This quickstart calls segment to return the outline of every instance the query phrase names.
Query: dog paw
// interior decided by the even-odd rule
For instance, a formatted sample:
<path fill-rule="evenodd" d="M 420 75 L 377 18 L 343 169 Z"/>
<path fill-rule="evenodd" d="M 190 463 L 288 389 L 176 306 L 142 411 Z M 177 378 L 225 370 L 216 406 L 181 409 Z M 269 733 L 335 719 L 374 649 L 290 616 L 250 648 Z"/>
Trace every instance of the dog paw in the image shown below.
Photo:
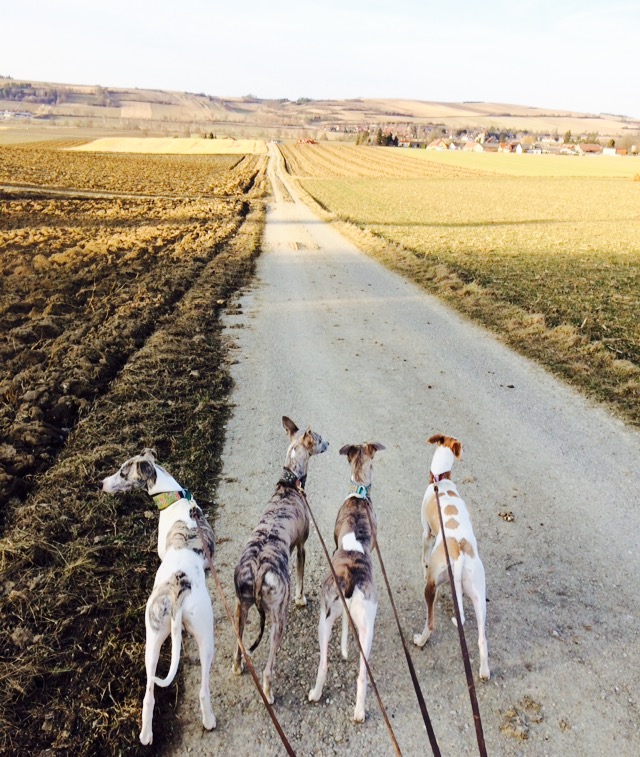
<path fill-rule="evenodd" d="M 309 690 L 308 696 L 308 700 L 312 702 L 316 702 L 320 699 L 322 692 L 322 690 L 318 691 L 314 688 Z"/>
<path fill-rule="evenodd" d="M 305 607 L 307 604 L 307 600 L 305 595 L 300 596 L 302 597 L 296 597 L 295 602 L 296 606 L 301 607 Z"/>
<path fill-rule="evenodd" d="M 354 714 L 352 720 L 355 723 L 364 723 L 365 719 L 365 713 L 364 709 L 356 708 L 354 712 Z"/>
<path fill-rule="evenodd" d="M 140 741 L 143 745 L 148 745 L 152 744 L 153 738 L 152 730 L 144 728 L 141 732 L 139 737 Z"/>
<path fill-rule="evenodd" d="M 232 673 L 236 675 L 241 675 L 243 672 L 243 666 L 241 662 L 239 663 L 235 661 L 232 664 Z"/>
<path fill-rule="evenodd" d="M 203 716 L 203 725 L 206 730 L 212 730 L 216 728 L 216 720 L 215 716 L 212 712 Z"/>
<path fill-rule="evenodd" d="M 481 666 L 479 674 L 481 680 L 482 680 L 486 681 L 490 679 L 490 672 L 488 666 L 484 667 L 485 666 Z"/>
<path fill-rule="evenodd" d="M 275 699 L 271 687 L 270 682 L 263 681 L 263 692 L 265 697 L 267 701 L 270 705 L 274 704 Z"/>
<path fill-rule="evenodd" d="M 421 648 L 425 645 L 429 638 L 429 634 L 425 635 L 418 634 L 414 634 L 413 639 L 413 643 L 417 646 Z"/>

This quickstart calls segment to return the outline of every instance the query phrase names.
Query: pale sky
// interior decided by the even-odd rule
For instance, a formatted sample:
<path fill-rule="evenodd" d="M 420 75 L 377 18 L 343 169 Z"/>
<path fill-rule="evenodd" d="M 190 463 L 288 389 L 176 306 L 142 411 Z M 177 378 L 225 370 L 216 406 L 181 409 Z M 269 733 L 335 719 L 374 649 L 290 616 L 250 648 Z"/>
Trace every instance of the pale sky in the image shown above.
<path fill-rule="evenodd" d="M 637 56 L 640 39 L 640 3 L 636 0 L 497 0 L 491 3 L 443 0 L 324 0 L 318 3 L 301 0 L 172 0 L 0 0 L 0 75 L 34 80 L 119 87 L 159 88 L 221 96 L 255 95 L 267 99 L 388 97 L 450 102 L 476 100 L 640 117 L 640 87 Z"/>

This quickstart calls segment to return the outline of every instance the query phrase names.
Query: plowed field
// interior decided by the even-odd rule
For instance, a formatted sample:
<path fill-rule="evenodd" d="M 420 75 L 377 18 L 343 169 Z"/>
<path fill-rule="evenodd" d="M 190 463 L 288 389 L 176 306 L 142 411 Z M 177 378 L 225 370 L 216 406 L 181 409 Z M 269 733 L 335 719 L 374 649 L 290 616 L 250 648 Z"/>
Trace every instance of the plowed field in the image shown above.
<path fill-rule="evenodd" d="M 6 185 L 0 197 L 1 342 L 0 409 L 0 563 L 2 574 L 0 585 L 0 752 L 11 754 L 44 753 L 112 754 L 136 751 L 144 633 L 141 613 L 158 559 L 143 514 L 148 504 L 141 499 L 132 512 L 116 498 L 105 507 L 98 480 L 142 446 L 155 446 L 159 456 L 206 503 L 215 487 L 229 384 L 218 320 L 231 295 L 249 276 L 262 234 L 265 158 L 71 154 L 43 146 L 0 149 L 0 181 Z M 43 189 L 38 193 L 15 186 L 38 183 Z M 47 194 L 49 187 L 65 187 L 69 193 Z M 104 196 L 89 195 L 86 190 L 99 190 Z"/>

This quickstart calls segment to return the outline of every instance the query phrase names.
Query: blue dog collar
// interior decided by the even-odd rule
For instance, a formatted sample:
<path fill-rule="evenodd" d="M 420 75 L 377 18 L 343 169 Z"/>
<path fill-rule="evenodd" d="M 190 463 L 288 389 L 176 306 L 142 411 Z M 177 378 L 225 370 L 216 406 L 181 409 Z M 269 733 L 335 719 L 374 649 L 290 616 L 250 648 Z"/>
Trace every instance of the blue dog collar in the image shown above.
<path fill-rule="evenodd" d="M 353 481 L 351 481 L 352 487 L 353 487 L 351 495 L 362 499 L 367 499 L 369 496 L 369 492 L 372 485 L 366 486 L 361 484 L 357 484 Z"/>

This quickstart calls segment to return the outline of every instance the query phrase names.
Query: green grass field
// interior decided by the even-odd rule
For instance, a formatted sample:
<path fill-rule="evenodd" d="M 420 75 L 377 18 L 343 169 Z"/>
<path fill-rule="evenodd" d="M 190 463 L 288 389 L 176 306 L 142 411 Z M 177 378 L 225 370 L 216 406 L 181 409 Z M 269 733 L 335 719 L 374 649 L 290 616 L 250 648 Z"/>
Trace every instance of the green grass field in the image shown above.
<path fill-rule="evenodd" d="M 639 158 L 444 153 L 388 148 L 301 145 L 282 148 L 289 168 L 304 190 L 327 212 L 353 229 L 366 230 L 374 241 L 371 246 L 386 262 L 431 288 L 444 289 L 450 301 L 500 331 L 509 330 L 508 341 L 600 397 L 614 402 L 637 421 L 640 380 L 640 182 L 633 179 L 640 170 Z"/>

